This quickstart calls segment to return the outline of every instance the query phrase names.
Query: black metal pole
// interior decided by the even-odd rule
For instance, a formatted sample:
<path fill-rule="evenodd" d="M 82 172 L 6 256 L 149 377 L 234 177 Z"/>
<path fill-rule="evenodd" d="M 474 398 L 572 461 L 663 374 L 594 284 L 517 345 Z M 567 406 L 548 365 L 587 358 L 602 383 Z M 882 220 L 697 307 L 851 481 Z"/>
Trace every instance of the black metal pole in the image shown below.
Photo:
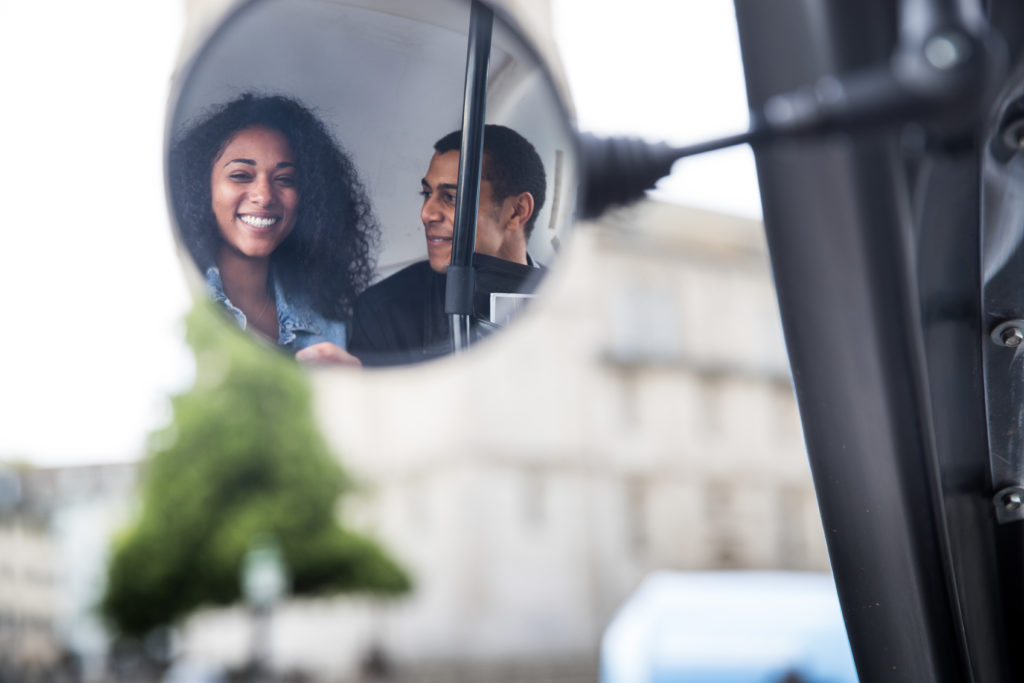
<path fill-rule="evenodd" d="M 487 78 L 493 23 L 493 11 L 474 0 L 471 9 L 466 66 L 462 135 L 451 261 L 447 271 L 445 312 L 451 315 L 452 343 L 456 352 L 468 346 L 475 281 L 472 260 L 475 245 L 479 192 L 482 164 Z"/>

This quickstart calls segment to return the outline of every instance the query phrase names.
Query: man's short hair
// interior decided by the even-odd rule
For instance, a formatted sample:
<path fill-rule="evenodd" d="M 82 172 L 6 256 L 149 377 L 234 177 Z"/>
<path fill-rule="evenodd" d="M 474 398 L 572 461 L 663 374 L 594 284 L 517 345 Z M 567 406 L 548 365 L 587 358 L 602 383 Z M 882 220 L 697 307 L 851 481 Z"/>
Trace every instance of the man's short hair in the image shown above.
<path fill-rule="evenodd" d="M 534 211 L 525 226 L 526 238 L 530 237 L 537 217 L 544 203 L 546 194 L 546 177 L 543 163 L 533 145 L 517 132 L 504 126 L 489 123 L 484 130 L 484 160 L 481 178 L 491 183 L 494 200 L 500 202 L 509 197 L 528 191 L 534 198 Z M 434 146 L 435 153 L 442 154 L 452 151 L 461 151 L 462 130 L 456 130 L 439 139 Z"/>

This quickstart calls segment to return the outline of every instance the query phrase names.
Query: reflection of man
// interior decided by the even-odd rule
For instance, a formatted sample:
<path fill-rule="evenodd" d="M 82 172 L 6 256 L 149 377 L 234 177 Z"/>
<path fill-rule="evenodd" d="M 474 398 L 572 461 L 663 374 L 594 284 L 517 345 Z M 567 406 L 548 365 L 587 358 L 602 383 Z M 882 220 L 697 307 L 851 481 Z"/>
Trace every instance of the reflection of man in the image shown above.
<path fill-rule="evenodd" d="M 407 267 L 366 290 L 355 303 L 350 351 L 368 365 L 410 362 L 436 357 L 450 351 L 449 316 L 444 313 L 445 275 L 451 256 L 461 132 L 452 132 L 439 140 L 422 183 L 423 204 L 421 211 L 429 259 Z M 504 126 L 486 125 L 485 130 L 474 265 L 477 270 L 478 289 L 473 314 L 487 318 L 480 309 L 489 305 L 489 291 L 509 292 L 522 290 L 535 266 L 527 253 L 527 242 L 546 195 L 545 169 L 534 147 L 518 133 Z"/>

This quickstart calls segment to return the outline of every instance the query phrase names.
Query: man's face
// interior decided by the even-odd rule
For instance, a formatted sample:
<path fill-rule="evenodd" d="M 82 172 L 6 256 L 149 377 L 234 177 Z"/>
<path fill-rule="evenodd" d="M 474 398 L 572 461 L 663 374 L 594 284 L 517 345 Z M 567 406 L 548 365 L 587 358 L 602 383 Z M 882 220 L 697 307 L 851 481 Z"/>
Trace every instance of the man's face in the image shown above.
<path fill-rule="evenodd" d="M 451 260 L 451 255 L 459 159 L 459 151 L 453 151 L 434 154 L 422 183 L 423 204 L 421 211 L 421 219 L 424 226 L 430 267 L 437 273 L 445 272 Z M 524 258 L 512 249 L 509 243 L 508 227 L 514 208 L 508 200 L 497 203 L 493 202 L 492 184 L 486 180 L 481 180 L 475 252 L 518 262 Z"/>

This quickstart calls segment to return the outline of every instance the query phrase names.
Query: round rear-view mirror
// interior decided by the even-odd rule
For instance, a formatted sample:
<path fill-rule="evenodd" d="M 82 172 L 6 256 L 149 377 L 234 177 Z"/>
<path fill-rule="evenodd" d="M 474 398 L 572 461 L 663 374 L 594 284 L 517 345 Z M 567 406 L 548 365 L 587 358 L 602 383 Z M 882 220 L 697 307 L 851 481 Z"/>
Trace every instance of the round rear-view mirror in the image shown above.
<path fill-rule="evenodd" d="M 168 198 L 178 237 L 194 284 L 219 303 L 227 319 L 303 360 L 371 365 L 402 364 L 442 356 L 509 323 L 528 302 L 565 245 L 575 209 L 579 166 L 573 129 L 558 91 L 536 52 L 501 15 L 469 0 L 251 0 L 235 7 L 183 67 L 170 110 L 167 134 Z M 465 234 L 475 235 L 475 253 L 468 272 L 447 272 Z M 475 159 L 478 181 L 469 165 L 464 185 L 458 183 L 460 166 Z M 460 194 L 479 206 L 455 209 Z M 469 323 L 460 343 L 459 321 Z"/>

